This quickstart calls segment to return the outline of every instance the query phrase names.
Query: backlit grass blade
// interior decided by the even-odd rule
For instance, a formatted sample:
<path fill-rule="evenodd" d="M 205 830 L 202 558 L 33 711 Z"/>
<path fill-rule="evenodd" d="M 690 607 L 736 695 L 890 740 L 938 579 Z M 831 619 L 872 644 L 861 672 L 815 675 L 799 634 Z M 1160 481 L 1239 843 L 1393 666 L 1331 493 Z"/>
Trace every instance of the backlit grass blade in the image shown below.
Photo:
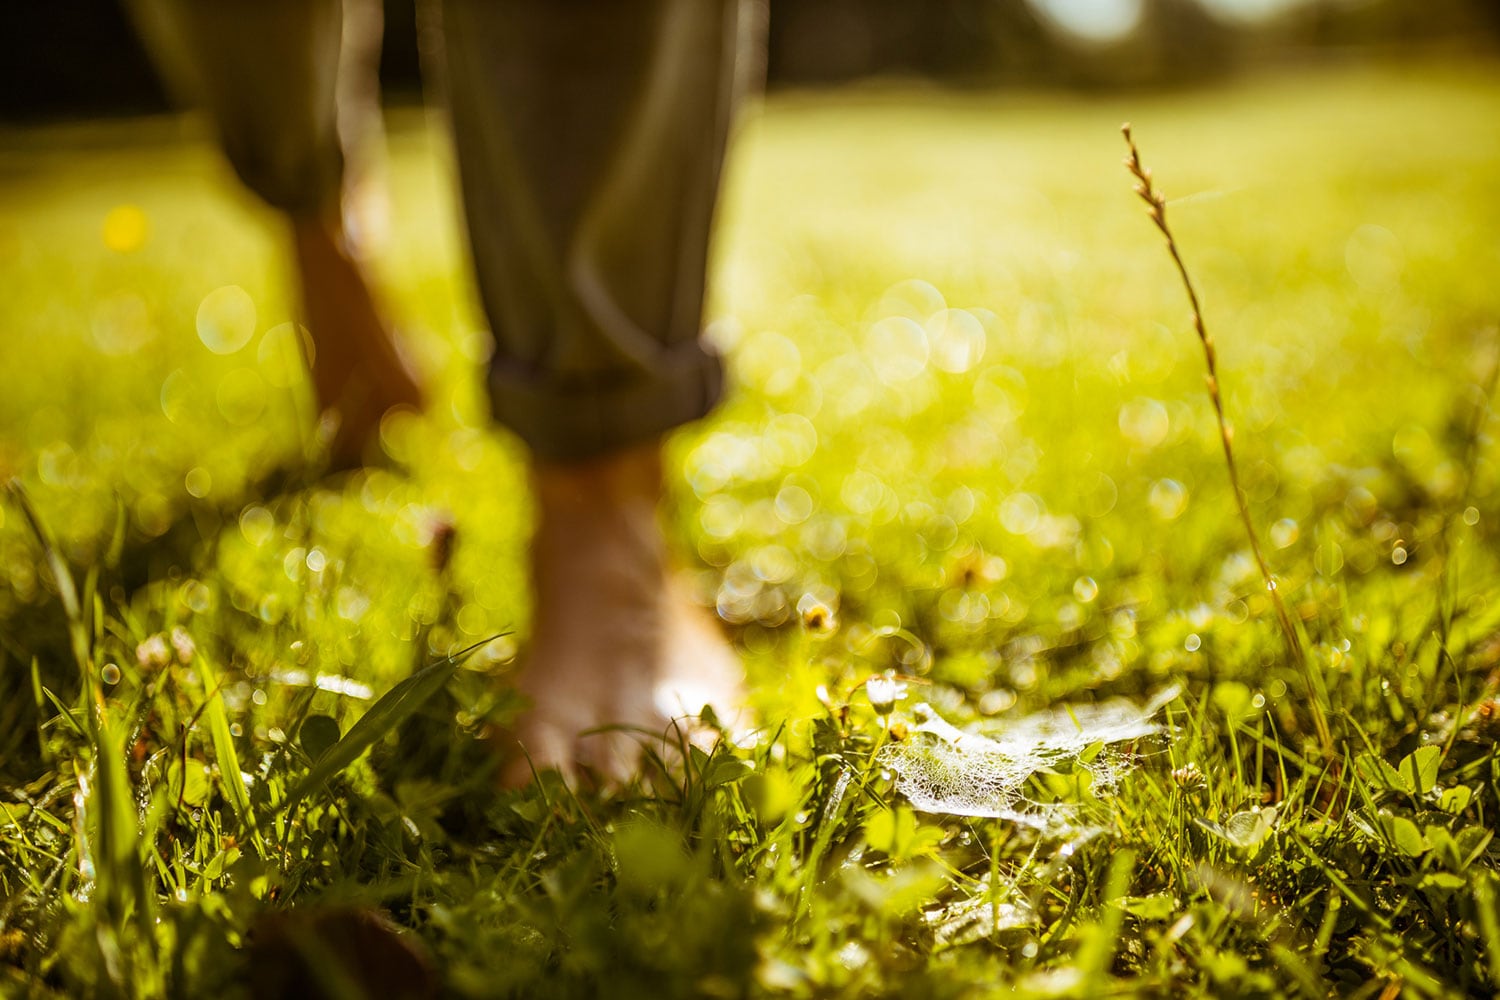
<path fill-rule="evenodd" d="M 344 735 L 341 739 L 316 760 L 306 776 L 291 792 L 281 809 L 290 810 L 310 792 L 349 766 L 369 748 L 393 730 L 447 684 L 463 658 L 496 637 L 486 639 L 416 672 L 383 695 Z"/>
<path fill-rule="evenodd" d="M 112 934 L 134 919 L 148 926 L 149 918 L 143 911 L 150 903 L 139 847 L 139 821 L 125 764 L 126 737 L 117 719 L 105 718 L 100 721 L 95 768 L 96 785 L 91 805 L 95 812 L 97 846 L 94 855 L 96 874 Z M 144 970 L 133 971 L 129 965 L 121 970 L 123 986 L 134 975 L 144 974 Z M 144 944 L 149 943 L 149 935 L 142 935 L 139 940 Z"/>
<path fill-rule="evenodd" d="M 13 479 L 5 485 L 5 490 L 21 511 L 33 535 L 42 548 L 44 557 L 54 579 L 67 622 L 72 653 L 79 668 L 84 689 L 90 702 L 96 706 L 96 711 L 102 712 L 102 693 L 91 670 L 92 650 L 89 633 L 85 623 L 78 590 L 72 573 L 57 547 L 51 533 L 36 511 L 25 489 L 19 480 Z M 95 736 L 93 717 L 90 715 L 90 733 Z"/>
<path fill-rule="evenodd" d="M 209 659 L 199 651 L 198 667 L 203 679 L 206 697 L 204 715 L 220 773 L 221 786 L 241 828 L 249 832 L 257 847 L 264 854 L 263 847 L 247 789 L 244 782 L 221 688 Z"/>
<path fill-rule="evenodd" d="M 84 829 L 88 831 L 99 905 L 99 933 L 95 935 L 104 965 L 116 986 L 122 989 L 139 975 L 126 930 L 134 920 L 149 928 L 151 902 L 139 851 L 139 820 L 125 763 L 126 729 L 118 716 L 109 712 L 93 659 L 97 576 L 93 570 L 88 574 L 82 599 L 74 577 L 48 529 L 19 482 L 12 479 L 5 490 L 21 510 L 52 573 L 65 614 L 72 652 L 79 672 L 85 703 L 82 722 L 93 750 L 92 770 L 78 769 Z M 41 689 L 76 729 L 79 722 L 49 690 Z M 149 952 L 151 939 L 148 933 L 138 936 Z"/>

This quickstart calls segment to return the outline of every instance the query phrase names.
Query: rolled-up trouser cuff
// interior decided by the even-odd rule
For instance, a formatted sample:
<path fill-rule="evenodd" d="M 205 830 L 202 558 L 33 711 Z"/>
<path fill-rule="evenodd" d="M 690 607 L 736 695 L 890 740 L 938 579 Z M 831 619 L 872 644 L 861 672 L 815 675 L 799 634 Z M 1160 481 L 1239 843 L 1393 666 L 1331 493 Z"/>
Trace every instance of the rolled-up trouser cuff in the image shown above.
<path fill-rule="evenodd" d="M 581 460 L 652 440 L 679 426 L 705 416 L 717 403 L 723 391 L 723 368 L 720 358 L 700 342 L 686 342 L 663 351 L 651 369 L 625 381 L 604 381 L 598 378 L 566 380 L 501 361 L 490 372 L 490 388 L 494 418 L 520 436 L 539 459 L 557 461 Z"/>
<path fill-rule="evenodd" d="M 699 340 L 712 219 L 725 146 L 740 90 L 740 51 L 759 34 L 745 0 L 445 0 L 443 8 L 444 67 L 469 240 L 478 289 L 496 341 L 490 379 L 493 415 L 544 459 L 581 460 L 645 441 L 706 414 L 719 397 L 722 379 L 718 357 Z"/>

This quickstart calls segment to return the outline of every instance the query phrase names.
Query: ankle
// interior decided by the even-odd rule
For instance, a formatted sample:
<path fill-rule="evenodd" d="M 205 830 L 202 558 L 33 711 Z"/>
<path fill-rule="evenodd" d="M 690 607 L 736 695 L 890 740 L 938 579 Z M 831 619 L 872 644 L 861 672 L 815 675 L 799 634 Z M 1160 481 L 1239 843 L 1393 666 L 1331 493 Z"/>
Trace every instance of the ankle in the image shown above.
<path fill-rule="evenodd" d="M 544 520 L 550 514 L 568 515 L 631 509 L 646 505 L 654 510 L 661 500 L 664 492 L 660 442 L 654 441 L 576 462 L 537 461 L 532 468 L 533 490 Z"/>

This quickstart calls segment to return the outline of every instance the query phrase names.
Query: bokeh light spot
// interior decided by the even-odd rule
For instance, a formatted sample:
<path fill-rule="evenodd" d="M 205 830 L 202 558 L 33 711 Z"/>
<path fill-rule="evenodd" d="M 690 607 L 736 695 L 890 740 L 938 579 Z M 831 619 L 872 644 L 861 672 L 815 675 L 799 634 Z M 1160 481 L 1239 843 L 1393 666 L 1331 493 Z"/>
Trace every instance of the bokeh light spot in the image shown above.
<path fill-rule="evenodd" d="M 1278 16 L 1304 2 L 1304 0 L 1199 0 L 1212 14 L 1233 24 L 1248 26 Z"/>
<path fill-rule="evenodd" d="M 928 365 L 930 350 L 927 329 L 913 320 L 902 316 L 885 317 L 872 325 L 868 332 L 866 344 L 866 354 L 871 367 L 882 382 L 888 385 L 909 381 L 922 374 Z"/>
<path fill-rule="evenodd" d="M 187 472 L 184 478 L 184 487 L 191 496 L 200 499 L 207 497 L 212 489 L 212 477 L 209 471 L 201 466 L 195 466 Z"/>
<path fill-rule="evenodd" d="M 216 392 L 216 403 L 220 412 L 228 422 L 237 426 L 246 426 L 256 421 L 264 411 L 266 403 L 266 386 L 258 372 L 250 368 L 237 368 L 225 374 L 220 380 Z"/>
<path fill-rule="evenodd" d="M 1287 548 L 1296 542 L 1300 536 L 1300 527 L 1294 519 L 1284 518 L 1277 521 L 1271 526 L 1269 534 L 1272 544 L 1279 549 Z"/>
<path fill-rule="evenodd" d="M 841 498 L 850 511 L 861 516 L 868 515 L 883 504 L 888 487 L 881 479 L 864 470 L 856 470 L 847 476 L 842 485 Z"/>
<path fill-rule="evenodd" d="M 945 511 L 955 524 L 961 524 L 969 520 L 973 515 L 977 506 L 977 502 L 974 491 L 966 486 L 960 485 L 949 494 L 944 504 Z"/>
<path fill-rule="evenodd" d="M 813 498 L 807 490 L 795 484 L 786 484 L 778 491 L 775 501 L 775 507 L 778 517 L 787 524 L 800 524 L 810 517 L 814 508 Z"/>
<path fill-rule="evenodd" d="M 122 204 L 113 208 L 106 214 L 101 229 L 101 238 L 107 249 L 119 253 L 128 253 L 140 249 L 150 236 L 150 219 L 140 207 L 132 204 Z"/>
<path fill-rule="evenodd" d="M 749 553 L 748 562 L 756 578 L 764 583 L 775 584 L 783 583 L 791 579 L 796 572 L 797 564 L 795 556 L 784 546 L 772 544 L 758 547 Z"/>
<path fill-rule="evenodd" d="M 1150 490 L 1148 502 L 1151 509 L 1156 516 L 1164 520 L 1174 520 L 1184 512 L 1188 503 L 1188 491 L 1182 484 L 1173 479 L 1163 478 L 1154 482 Z"/>
<path fill-rule="evenodd" d="M 699 512 L 699 523 L 704 533 L 714 538 L 722 540 L 731 538 L 739 531 L 743 521 L 743 507 L 739 501 L 729 496 L 718 495 L 708 498 Z"/>
<path fill-rule="evenodd" d="M 248 292 L 236 285 L 227 285 L 210 292 L 200 303 L 196 318 L 196 327 L 199 338 L 207 348 L 217 354 L 228 355 L 243 349 L 254 336 L 257 316 L 255 304 Z"/>
<path fill-rule="evenodd" d="M 261 547 L 270 541 L 275 529 L 275 517 L 267 508 L 257 505 L 252 505 L 245 508 L 240 515 L 239 520 L 240 531 L 245 540 L 254 547 Z"/>
<path fill-rule="evenodd" d="M 1109 476 L 1101 472 L 1095 475 L 1092 483 L 1085 496 L 1086 512 L 1090 517 L 1101 518 L 1109 514 L 1114 508 L 1118 499 L 1118 488 Z"/>
<path fill-rule="evenodd" d="M 1015 493 L 1007 497 L 1002 503 L 1000 509 L 1000 521 L 1005 530 L 1015 535 L 1027 535 L 1036 529 L 1043 513 L 1042 506 L 1036 497 L 1028 493 Z"/>
<path fill-rule="evenodd" d="M 773 418 L 766 426 L 763 447 L 778 465 L 784 468 L 792 468 L 806 464 L 815 454 L 818 444 L 818 433 L 812 422 L 802 415 L 795 413 L 784 413 Z"/>
<path fill-rule="evenodd" d="M 1145 449 L 1153 448 L 1166 439 L 1170 429 L 1170 419 L 1166 406 L 1154 399 L 1141 397 L 1128 401 L 1119 409 L 1118 424 L 1121 434 L 1132 444 Z"/>
<path fill-rule="evenodd" d="M 1030 6 L 1049 24 L 1080 40 L 1100 44 L 1118 41 L 1132 32 L 1140 22 L 1143 11 L 1143 0 L 1028 0 Z"/>
<path fill-rule="evenodd" d="M 748 386 L 772 396 L 784 395 L 796 387 L 802 368 L 801 351 L 791 339 L 776 331 L 760 331 L 748 337 L 734 355 L 734 364 L 740 380 Z"/>
<path fill-rule="evenodd" d="M 845 554 L 848 546 L 848 531 L 844 521 L 832 515 L 825 514 L 815 516 L 805 523 L 800 533 L 800 545 L 816 559 L 829 563 Z"/>
<path fill-rule="evenodd" d="M 815 376 L 817 382 L 823 389 L 833 416 L 845 420 L 856 418 L 875 401 L 877 393 L 873 387 L 874 375 L 860 355 L 849 353 L 836 355 L 818 367 Z"/>
<path fill-rule="evenodd" d="M 986 346 L 986 332 L 979 320 L 971 313 L 958 309 L 946 309 L 933 314 L 925 325 L 930 341 L 933 364 L 940 370 L 956 374 L 967 372 L 976 366 L 983 358 Z"/>
<path fill-rule="evenodd" d="M 172 525 L 173 513 L 171 505 L 167 498 L 157 491 L 149 491 L 138 497 L 132 506 L 132 512 L 138 525 L 148 537 L 158 537 Z"/>

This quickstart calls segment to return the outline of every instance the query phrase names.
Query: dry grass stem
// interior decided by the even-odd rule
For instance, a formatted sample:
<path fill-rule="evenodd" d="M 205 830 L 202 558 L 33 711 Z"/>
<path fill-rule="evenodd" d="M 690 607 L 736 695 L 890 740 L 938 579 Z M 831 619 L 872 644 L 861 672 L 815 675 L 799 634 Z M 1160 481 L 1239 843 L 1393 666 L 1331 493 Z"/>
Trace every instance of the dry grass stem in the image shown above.
<path fill-rule="evenodd" d="M 1241 486 L 1233 451 L 1233 433 L 1226 417 L 1218 378 L 1216 352 L 1212 338 L 1206 328 L 1197 293 L 1167 221 L 1165 197 L 1154 188 L 1150 171 L 1143 166 L 1128 123 L 1121 127 L 1129 151 L 1124 164 L 1137 181 L 1134 190 L 1147 205 L 1150 218 L 1163 235 L 1190 303 L 1193 325 L 1204 351 L 1207 369 L 1206 384 L 1216 417 L 1232 492 L 1254 557 L 1276 613 L 1289 653 L 1301 672 L 1307 687 L 1313 720 L 1321 746 L 1331 760 L 1335 749 L 1328 722 L 1302 641 L 1292 621 L 1261 547 L 1251 516 L 1246 496 Z"/>

